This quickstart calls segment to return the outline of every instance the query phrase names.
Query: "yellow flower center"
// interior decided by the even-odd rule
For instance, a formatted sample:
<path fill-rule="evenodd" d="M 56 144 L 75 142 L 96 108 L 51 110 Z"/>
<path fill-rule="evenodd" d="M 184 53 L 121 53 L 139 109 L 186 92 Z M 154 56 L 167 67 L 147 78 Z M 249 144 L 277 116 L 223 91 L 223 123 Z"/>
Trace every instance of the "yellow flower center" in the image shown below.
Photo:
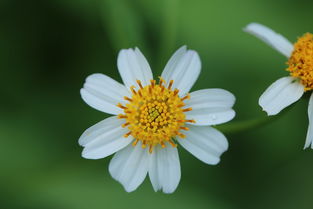
<path fill-rule="evenodd" d="M 305 87 L 305 91 L 308 91 L 313 89 L 313 35 L 310 33 L 306 33 L 306 34 L 299 38 L 297 42 L 294 45 L 294 50 L 292 54 L 287 63 L 289 66 L 286 71 L 290 71 L 290 75 L 294 77 L 299 78 L 301 82 Z"/>
<path fill-rule="evenodd" d="M 120 102 L 117 106 L 124 110 L 124 114 L 119 114 L 117 118 L 122 118 L 126 120 L 126 123 L 121 126 L 124 127 L 128 127 L 129 131 L 124 137 L 132 136 L 136 139 L 133 144 L 134 147 L 140 140 L 142 143 L 142 148 L 149 147 L 149 152 L 151 153 L 154 146 L 160 144 L 163 148 L 166 146 L 165 142 L 169 142 L 174 147 L 178 146 L 173 142 L 173 138 L 177 136 L 183 138 L 186 136 L 179 131 L 182 130 L 189 130 L 185 126 L 185 122 L 194 122 L 196 121 L 186 119 L 185 112 L 192 110 L 191 108 L 183 108 L 185 105 L 183 101 L 190 98 L 189 94 L 182 98 L 178 96 L 179 89 L 172 90 L 173 80 L 170 81 L 167 87 L 165 86 L 165 82 L 161 77 L 158 85 L 155 80 L 151 80 L 149 85 L 143 87 L 140 81 L 137 79 L 138 86 L 140 87 L 138 91 L 136 91 L 134 86 L 130 87 L 132 94 L 131 98 L 127 97 L 123 98 L 129 102 L 124 107 Z"/>

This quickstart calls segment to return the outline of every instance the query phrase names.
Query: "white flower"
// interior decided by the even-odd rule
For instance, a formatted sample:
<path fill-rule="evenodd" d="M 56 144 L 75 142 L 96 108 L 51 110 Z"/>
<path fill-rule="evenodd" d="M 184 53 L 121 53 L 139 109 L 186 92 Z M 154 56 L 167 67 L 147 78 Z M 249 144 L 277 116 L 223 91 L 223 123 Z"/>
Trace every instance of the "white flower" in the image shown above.
<path fill-rule="evenodd" d="M 180 164 L 176 142 L 186 149 L 198 159 L 208 164 L 217 164 L 220 160 L 220 156 L 228 147 L 228 142 L 224 135 L 210 126 L 227 122 L 234 117 L 236 113 L 231 109 L 236 99 L 230 92 L 220 89 L 204 89 L 188 93 L 200 74 L 201 64 L 198 54 L 192 50 L 188 50 L 184 46 L 177 50 L 168 62 L 157 84 L 153 77 L 149 64 L 138 48 L 121 50 L 118 56 L 118 69 L 123 81 L 123 85 L 103 74 L 93 74 L 88 77 L 81 91 L 81 96 L 86 103 L 97 110 L 114 115 L 100 122 L 86 130 L 79 139 L 79 144 L 84 147 L 82 157 L 90 159 L 98 159 L 106 157 L 116 152 L 109 165 L 109 171 L 113 178 L 120 182 L 127 192 L 134 191 L 144 180 L 148 173 L 155 191 L 161 190 L 165 193 L 173 193 L 179 183 L 181 175 Z"/>
<path fill-rule="evenodd" d="M 288 58 L 288 66 L 287 71 L 290 71 L 290 76 L 284 77 L 279 79 L 269 86 L 259 99 L 259 104 L 268 115 L 275 115 L 277 114 L 286 107 L 299 100 L 305 91 L 311 91 L 313 88 L 313 36 L 311 33 L 307 33 L 300 37 L 294 45 L 287 40 L 286 38 L 263 25 L 256 23 L 251 23 L 244 28 L 245 31 L 259 38 Z M 309 124 L 306 140 L 304 148 L 310 147 L 313 148 L 313 105 L 313 94 L 311 94 L 308 108 Z"/>

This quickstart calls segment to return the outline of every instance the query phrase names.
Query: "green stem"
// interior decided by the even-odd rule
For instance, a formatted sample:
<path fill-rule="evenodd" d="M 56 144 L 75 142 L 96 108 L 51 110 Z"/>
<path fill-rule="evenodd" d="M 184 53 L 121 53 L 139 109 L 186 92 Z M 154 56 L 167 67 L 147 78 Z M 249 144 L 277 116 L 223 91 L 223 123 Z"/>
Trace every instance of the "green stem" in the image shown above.
<path fill-rule="evenodd" d="M 277 116 L 274 116 L 270 117 L 263 117 L 241 121 L 232 122 L 230 123 L 217 126 L 215 127 L 219 130 L 224 133 L 229 134 L 237 133 L 247 131 L 251 129 L 253 129 L 264 126 L 264 125 L 268 124 L 273 121 L 275 121 L 273 120 L 279 117 Z"/>
<path fill-rule="evenodd" d="M 217 129 L 224 133 L 229 134 L 239 133 L 242 132 L 247 131 L 261 127 L 271 123 L 272 122 L 279 118 L 287 112 L 294 107 L 295 102 L 294 104 L 293 104 L 286 108 L 280 113 L 278 115 L 272 116 L 265 116 L 267 115 L 258 118 L 241 121 L 232 122 L 225 124 L 216 126 Z"/>

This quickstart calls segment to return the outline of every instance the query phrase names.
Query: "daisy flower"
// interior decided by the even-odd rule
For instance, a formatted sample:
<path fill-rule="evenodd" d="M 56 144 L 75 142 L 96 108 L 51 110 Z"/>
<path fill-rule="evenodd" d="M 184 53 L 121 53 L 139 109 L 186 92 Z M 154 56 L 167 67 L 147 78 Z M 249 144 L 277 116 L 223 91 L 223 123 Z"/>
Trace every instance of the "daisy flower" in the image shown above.
<path fill-rule="evenodd" d="M 269 86 L 259 99 L 259 104 L 268 115 L 275 115 L 288 106 L 300 99 L 304 93 L 313 89 L 313 36 L 311 33 L 307 33 L 300 37 L 295 44 L 290 43 L 286 38 L 263 25 L 256 23 L 251 23 L 244 28 L 245 31 L 257 37 L 288 58 L 287 64 L 288 66 L 286 70 L 289 72 L 289 76 L 284 77 L 279 79 Z M 311 94 L 308 107 L 309 124 L 304 148 L 313 147 L 312 141 L 313 139 L 313 94 Z"/>
<path fill-rule="evenodd" d="M 89 159 L 100 159 L 116 153 L 109 164 L 109 171 L 112 177 L 123 185 L 127 192 L 134 191 L 144 180 L 148 174 L 153 187 L 155 191 L 161 190 L 165 193 L 172 193 L 177 187 L 181 177 L 180 162 L 176 144 L 179 144 L 204 163 L 215 165 L 220 161 L 220 156 L 228 147 L 228 142 L 224 135 L 211 126 L 229 121 L 236 115 L 232 108 L 236 99 L 230 92 L 220 89 L 204 89 L 188 93 L 200 74 L 201 64 L 198 54 L 192 50 L 187 50 L 185 46 L 177 50 L 168 62 L 158 82 L 153 79 L 152 72 L 147 61 L 138 48 L 132 49 L 124 49 L 119 52 L 117 63 L 119 72 L 123 81 L 124 85 L 103 74 L 93 74 L 87 77 L 86 81 L 81 91 L 82 98 L 87 104 L 96 109 L 114 116 L 105 119 L 86 130 L 79 139 L 79 144 L 84 147 L 82 157 Z"/>

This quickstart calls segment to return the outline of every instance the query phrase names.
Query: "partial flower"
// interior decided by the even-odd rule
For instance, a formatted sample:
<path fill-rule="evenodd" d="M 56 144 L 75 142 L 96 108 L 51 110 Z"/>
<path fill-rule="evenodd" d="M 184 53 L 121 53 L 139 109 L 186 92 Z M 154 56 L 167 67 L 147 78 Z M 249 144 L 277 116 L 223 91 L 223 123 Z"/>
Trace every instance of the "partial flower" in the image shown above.
<path fill-rule="evenodd" d="M 287 62 L 288 66 L 286 70 L 289 72 L 289 76 L 284 77 L 279 79 L 269 86 L 259 99 L 259 104 L 268 115 L 275 115 L 288 106 L 300 99 L 304 92 L 313 90 L 313 36 L 311 33 L 307 33 L 300 37 L 295 44 L 290 43 L 286 38 L 270 29 L 267 27 L 257 23 L 251 23 L 244 28 L 245 31 L 259 38 L 288 58 Z M 313 94 L 311 94 L 308 108 L 309 124 L 306 140 L 304 148 L 313 147 L 312 140 L 313 142 Z"/>
<path fill-rule="evenodd" d="M 114 115 L 100 122 L 86 130 L 79 139 L 79 144 L 84 147 L 82 157 L 90 159 L 100 159 L 116 153 L 110 162 L 109 171 L 113 178 L 120 182 L 127 192 L 134 191 L 144 180 L 148 173 L 155 192 L 161 190 L 165 193 L 172 193 L 178 186 L 181 176 L 181 172 L 177 144 L 179 144 L 200 160 L 208 164 L 216 165 L 220 160 L 220 155 L 228 149 L 228 141 L 223 134 L 211 126 L 227 122 L 236 115 L 232 108 L 236 98 L 229 92 L 222 89 L 205 89 L 188 93 L 200 74 L 201 64 L 198 54 L 192 50 L 188 50 L 184 46 L 177 50 L 168 62 L 158 82 L 154 80 L 149 64 L 138 48 L 120 50 L 118 57 L 118 69 L 123 81 L 123 85 L 103 74 L 93 74 L 87 77 L 85 84 L 81 91 L 81 96 L 86 103 L 97 110 Z"/>

